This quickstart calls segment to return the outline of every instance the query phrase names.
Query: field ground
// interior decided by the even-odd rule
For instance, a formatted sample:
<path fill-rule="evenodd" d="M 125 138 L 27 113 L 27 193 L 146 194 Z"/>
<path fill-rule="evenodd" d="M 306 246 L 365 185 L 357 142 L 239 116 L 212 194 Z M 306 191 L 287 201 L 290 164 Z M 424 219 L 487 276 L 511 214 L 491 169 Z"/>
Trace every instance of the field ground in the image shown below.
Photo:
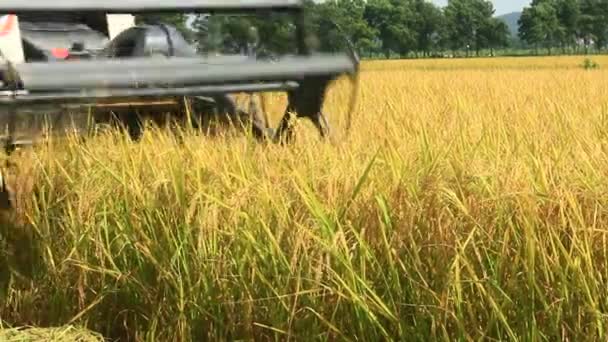
<path fill-rule="evenodd" d="M 164 132 L 150 132 L 139 145 L 113 134 L 82 144 L 49 145 L 18 156 L 19 174 L 8 181 L 17 194 L 17 212 L 3 212 L 0 236 L 0 324 L 6 326 L 80 326 L 122 340 L 359 340 L 474 340 L 483 339 L 534 340 L 607 340 L 608 316 L 608 57 L 593 57 L 601 69 L 584 70 L 581 57 L 456 60 L 372 62 L 365 64 L 359 101 L 349 137 L 325 145 L 306 133 L 293 147 L 261 146 L 246 138 L 205 138 L 189 135 L 182 146 Z M 332 113 L 343 113 L 346 92 L 337 89 L 328 106 Z"/>

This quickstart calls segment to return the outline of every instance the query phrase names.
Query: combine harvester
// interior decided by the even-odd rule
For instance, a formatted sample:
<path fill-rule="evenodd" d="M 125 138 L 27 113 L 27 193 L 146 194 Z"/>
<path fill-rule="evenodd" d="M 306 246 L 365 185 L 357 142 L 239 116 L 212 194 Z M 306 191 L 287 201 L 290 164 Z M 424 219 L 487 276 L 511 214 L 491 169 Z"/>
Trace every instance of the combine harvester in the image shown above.
<path fill-rule="evenodd" d="M 53 133 L 74 127 L 74 116 L 65 114 L 74 111 L 87 113 L 87 125 L 106 122 L 110 116 L 127 127 L 132 137 L 138 138 L 141 133 L 139 110 L 149 113 L 171 113 L 182 118 L 187 109 L 192 109 L 201 121 L 208 119 L 211 112 L 225 114 L 232 119 L 249 121 L 256 137 L 267 137 L 270 132 L 275 141 L 288 141 L 292 134 L 291 117 L 309 118 L 322 136 L 328 135 L 328 120 L 321 111 L 327 86 L 344 74 L 355 80 L 358 73 L 359 60 L 353 50 L 340 54 L 314 53 L 308 42 L 309 35 L 305 28 L 304 9 L 300 0 L 184 0 L 180 1 L 128 0 L 1 0 L 0 5 L 0 121 L 3 131 L 0 135 L 8 152 L 22 145 L 31 145 L 42 132 L 42 123 L 54 122 L 51 128 Z M 155 15 L 173 13 L 256 16 L 260 18 L 278 14 L 289 16 L 296 50 L 270 59 L 242 53 L 216 54 L 201 53 L 174 27 L 161 22 L 136 24 L 135 15 Z M 271 129 L 261 108 L 242 109 L 237 106 L 233 94 L 250 94 L 285 91 L 289 100 L 283 118 L 275 130 Z"/>
<path fill-rule="evenodd" d="M 353 50 L 340 54 L 315 53 L 309 43 L 310 32 L 306 32 L 304 6 L 299 0 L 1 0 L 0 6 L 0 138 L 8 154 L 21 146 L 31 145 L 47 136 L 77 131 L 87 134 L 100 123 L 117 122 L 127 129 L 132 138 L 138 139 L 142 131 L 139 111 L 161 115 L 168 113 L 178 118 L 195 118 L 199 123 L 218 115 L 228 117 L 230 122 L 249 122 L 254 136 L 264 139 L 269 137 L 278 142 L 289 141 L 293 134 L 292 118 L 309 118 L 322 136 L 329 134 L 328 121 L 322 110 L 328 86 L 342 76 L 358 81 L 359 59 Z M 287 16 L 293 32 L 293 51 L 264 58 L 254 53 L 200 51 L 184 37 L 176 27 L 160 22 L 137 24 L 136 17 L 172 14 L 256 16 L 267 22 L 275 15 Z M 287 105 L 276 130 L 269 127 L 264 109 L 238 107 L 234 94 L 256 94 L 266 92 L 286 92 Z M 348 115 L 353 109 L 356 91 L 354 86 Z M 0 191 L 7 192 L 2 173 Z M 274 37 L 262 37 L 262 45 Z"/>

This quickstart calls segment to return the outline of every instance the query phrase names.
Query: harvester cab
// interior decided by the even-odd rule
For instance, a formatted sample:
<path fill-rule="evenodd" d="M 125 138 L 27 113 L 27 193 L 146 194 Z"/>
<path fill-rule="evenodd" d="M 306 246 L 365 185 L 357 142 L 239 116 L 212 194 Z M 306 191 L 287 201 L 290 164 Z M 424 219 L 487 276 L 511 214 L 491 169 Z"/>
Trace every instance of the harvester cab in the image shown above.
<path fill-rule="evenodd" d="M 315 53 L 310 46 L 303 4 L 298 0 L 186 0 L 178 1 L 136 0 L 27 0 L 1 0 L 0 5 L 0 124 L 3 130 L 1 135 L 7 147 L 32 143 L 41 132 L 42 124 L 51 124 L 53 130 L 74 127 L 74 117 L 66 112 L 85 109 L 88 116 L 93 112 L 93 122 L 103 122 L 111 116 L 126 126 L 133 137 L 138 137 L 142 129 L 139 111 L 188 113 L 194 111 L 199 123 L 204 121 L 209 110 L 238 120 L 245 119 L 257 137 L 267 138 L 270 133 L 275 141 L 286 141 L 293 135 L 293 118 L 309 118 L 322 136 L 328 135 L 328 121 L 322 109 L 328 85 L 341 76 L 356 77 L 359 62 L 354 52 L 336 53 Z M 283 91 L 287 96 L 287 105 L 276 128 L 271 128 L 263 108 L 244 109 L 236 104 L 235 94 L 253 94 Z M 188 39 L 176 26 L 148 19 L 169 14 L 187 14 L 199 23 L 196 39 Z M 248 17 L 246 28 L 227 19 Z M 86 117 L 87 126 L 92 118 Z"/>

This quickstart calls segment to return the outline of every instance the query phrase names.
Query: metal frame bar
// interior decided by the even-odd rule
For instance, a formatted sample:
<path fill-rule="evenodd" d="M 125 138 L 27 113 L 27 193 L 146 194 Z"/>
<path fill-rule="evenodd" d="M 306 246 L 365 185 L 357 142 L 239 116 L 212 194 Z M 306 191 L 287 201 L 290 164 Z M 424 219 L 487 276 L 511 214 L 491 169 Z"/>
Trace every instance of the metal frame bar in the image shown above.
<path fill-rule="evenodd" d="M 91 101 L 104 99 L 119 98 L 153 97 L 162 96 L 201 96 L 228 93 L 234 93 L 243 92 L 247 93 L 258 92 L 285 91 L 294 90 L 298 88 L 299 84 L 295 82 L 271 82 L 273 83 L 257 84 L 253 83 L 247 84 L 220 85 L 210 86 L 202 86 L 175 88 L 154 88 L 132 89 L 128 88 L 120 89 L 112 89 L 97 91 L 52 92 L 39 94 L 14 94 L 4 97 L 0 96 L 0 105 L 33 104 L 58 103 L 64 101 L 71 104 L 77 102 L 85 103 Z"/>
<path fill-rule="evenodd" d="M 277 62 L 246 61 L 239 63 L 225 63 L 209 64 L 205 59 L 191 58 L 178 58 L 162 60 L 141 58 L 126 60 L 92 60 L 61 63 L 25 63 L 13 66 L 15 74 L 25 90 L 32 92 L 69 91 L 89 89 L 103 91 L 119 88 L 165 87 L 166 85 L 178 87 L 203 86 L 213 86 L 219 84 L 229 84 L 296 81 L 308 77 L 331 77 L 345 73 L 352 73 L 356 71 L 355 62 L 345 55 L 313 55 L 287 58 Z"/>
<path fill-rule="evenodd" d="M 149 13 L 172 12 L 184 12 L 203 13 L 220 11 L 225 12 L 238 12 L 254 10 L 271 10 L 276 11 L 293 10 L 300 10 L 303 6 L 301 0 L 178 0 L 171 1 L 145 0 L 57 0 L 53 1 L 47 0 L 1 0 L 0 5 L 0 13 L 14 14 L 47 12 L 99 12 L 120 14 L 127 13 Z"/>

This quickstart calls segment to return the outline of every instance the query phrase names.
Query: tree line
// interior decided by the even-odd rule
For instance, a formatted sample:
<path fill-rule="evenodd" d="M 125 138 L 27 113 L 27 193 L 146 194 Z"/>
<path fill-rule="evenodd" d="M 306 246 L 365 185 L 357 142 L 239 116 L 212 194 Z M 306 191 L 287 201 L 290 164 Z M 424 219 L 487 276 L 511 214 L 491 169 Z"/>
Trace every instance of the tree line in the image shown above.
<path fill-rule="evenodd" d="M 590 47 L 594 47 L 598 52 L 606 47 L 608 40 L 608 0 L 533 0 L 530 6 L 525 8 L 519 21 L 519 35 L 522 40 L 537 50 L 541 47 L 546 48 L 551 55 L 553 48 L 560 48 L 565 52 L 568 48 L 577 50 L 581 47 L 588 53 Z"/>
<path fill-rule="evenodd" d="M 435 56 L 447 50 L 452 52 L 463 51 L 468 55 L 479 55 L 483 49 L 493 49 L 507 46 L 509 41 L 509 28 L 504 22 L 494 17 L 494 7 L 490 1 L 482 0 L 450 0 L 446 8 L 441 8 L 427 0 L 328 0 L 322 1 L 304 0 L 307 12 L 306 24 L 308 31 L 314 33 L 316 48 L 324 52 L 343 51 L 351 43 L 362 57 L 382 57 Z M 240 18 L 233 22 L 226 18 L 220 18 L 207 17 L 197 18 L 193 25 L 196 36 L 207 43 L 201 50 L 212 48 L 212 44 L 204 37 L 212 32 L 214 27 L 222 27 L 225 35 L 233 38 L 224 41 L 238 41 L 246 35 L 246 27 L 251 24 L 267 33 L 261 41 L 265 44 L 273 44 L 275 49 L 281 46 L 290 47 L 288 20 L 282 20 L 278 15 L 249 21 Z"/>
<path fill-rule="evenodd" d="M 304 0 L 308 15 L 306 21 L 308 31 L 314 33 L 314 42 L 317 49 L 328 52 L 343 50 L 349 45 L 353 45 L 362 57 L 400 58 L 409 57 L 428 57 L 452 55 L 478 56 L 483 53 L 494 55 L 496 50 L 510 47 L 531 48 L 537 52 L 544 47 L 552 54 L 554 48 L 571 49 L 583 46 L 586 50 L 592 46 L 599 50 L 604 49 L 608 42 L 608 0 L 535 0 L 523 10 L 517 35 L 512 37 L 508 26 L 503 20 L 496 18 L 493 4 L 487 0 L 448 0 L 446 7 L 440 7 L 427 0 L 326 0 L 322 1 Z M 245 51 L 251 43 L 262 51 L 288 52 L 294 50 L 293 27 L 287 17 L 277 14 L 272 16 L 248 17 L 230 17 L 199 15 L 186 26 L 187 16 L 175 15 L 168 18 L 171 23 L 177 26 L 198 45 L 201 51 L 213 51 L 219 48 L 232 51 Z"/>

